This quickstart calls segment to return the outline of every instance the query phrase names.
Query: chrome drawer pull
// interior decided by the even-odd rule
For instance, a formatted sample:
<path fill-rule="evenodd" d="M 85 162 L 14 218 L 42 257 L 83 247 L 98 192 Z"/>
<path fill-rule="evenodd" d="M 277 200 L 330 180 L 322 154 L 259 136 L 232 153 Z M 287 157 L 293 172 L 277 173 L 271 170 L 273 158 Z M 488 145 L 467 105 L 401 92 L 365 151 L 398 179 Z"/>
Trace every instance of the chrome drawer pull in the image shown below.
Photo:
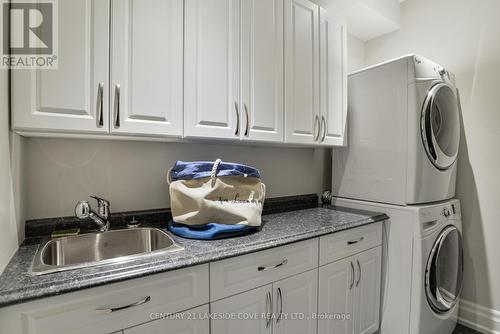
<path fill-rule="evenodd" d="M 354 266 L 352 262 L 350 262 L 351 270 L 351 282 L 349 288 L 349 290 L 353 290 L 352 289 L 354 285 L 355 279 L 354 275 L 355 277 L 355 271 Z"/>
<path fill-rule="evenodd" d="M 321 126 L 323 130 L 323 134 L 320 142 L 324 142 L 326 135 L 326 130 L 327 132 L 326 126 L 327 126 L 325 117 L 323 116 L 322 115 Z"/>
<path fill-rule="evenodd" d="M 355 244 L 364 240 L 364 237 L 360 237 L 359 239 L 354 240 L 350 240 L 346 243 L 349 245 Z"/>
<path fill-rule="evenodd" d="M 97 97 L 97 113 L 96 117 L 97 121 L 97 127 L 99 128 L 103 127 L 103 95 L 104 83 L 100 82 L 98 86 Z"/>
<path fill-rule="evenodd" d="M 271 269 L 275 269 L 285 265 L 289 262 L 287 261 L 289 260 L 285 259 L 283 261 L 273 266 L 260 266 L 258 267 L 258 271 L 266 271 Z"/>
<path fill-rule="evenodd" d="M 266 328 L 267 330 L 270 326 L 272 321 L 271 312 L 272 314 L 272 297 L 270 292 L 267 292 L 266 295 Z"/>
<path fill-rule="evenodd" d="M 130 308 L 142 305 L 149 302 L 151 299 L 150 295 L 140 300 L 131 304 L 126 305 L 124 306 L 112 308 L 103 308 L 95 309 L 95 311 L 100 313 L 107 314 Z"/>
<path fill-rule="evenodd" d="M 314 141 L 318 141 L 320 134 L 321 131 L 320 126 L 321 128 L 320 120 L 318 115 L 316 115 L 315 118 L 313 131 Z M 317 129 L 317 133 L 316 135 L 316 131 Z"/>
<path fill-rule="evenodd" d="M 283 315 L 283 297 L 282 293 L 281 288 L 278 288 L 277 293 L 277 298 L 279 302 L 279 307 L 278 316 L 276 320 L 277 325 L 281 320 Z"/>
<path fill-rule="evenodd" d="M 361 266 L 358 258 L 357 263 L 359 271 L 359 275 L 358 280 L 356 283 L 356 287 L 358 287 L 361 281 L 362 271 Z"/>
<path fill-rule="evenodd" d="M 238 136 L 239 136 L 240 126 L 240 116 L 238 104 L 237 102 L 234 103 L 236 115 L 237 117 L 236 122 L 236 126 L 235 135 Z"/>
<path fill-rule="evenodd" d="M 114 124 L 115 128 L 120 128 L 120 85 L 118 84 L 116 84 L 115 89 L 115 108 L 114 113 L 115 117 Z"/>
<path fill-rule="evenodd" d="M 247 138 L 249 135 L 249 125 L 250 121 L 248 109 L 246 104 L 244 104 L 244 106 L 246 117 L 246 123 L 245 134 L 244 134 Z"/>

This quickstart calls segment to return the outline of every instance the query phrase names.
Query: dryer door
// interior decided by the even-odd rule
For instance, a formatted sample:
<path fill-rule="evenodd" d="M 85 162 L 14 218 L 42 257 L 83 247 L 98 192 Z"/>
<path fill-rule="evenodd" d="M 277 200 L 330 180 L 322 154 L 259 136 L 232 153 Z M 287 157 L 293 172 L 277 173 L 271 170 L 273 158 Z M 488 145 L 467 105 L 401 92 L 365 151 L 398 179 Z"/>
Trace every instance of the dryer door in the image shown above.
<path fill-rule="evenodd" d="M 447 170 L 456 160 L 458 153 L 460 134 L 458 99 L 453 87 L 443 82 L 433 85 L 428 93 L 423 106 L 421 120 L 421 129 L 423 142 L 427 155 L 435 167 L 441 170 Z"/>
<path fill-rule="evenodd" d="M 438 313 L 445 313 L 451 310 L 457 303 L 462 286 L 463 270 L 463 255 L 461 234 L 456 227 L 449 225 L 439 235 L 431 251 L 427 264 L 425 276 L 425 287 L 427 299 L 432 309 Z"/>

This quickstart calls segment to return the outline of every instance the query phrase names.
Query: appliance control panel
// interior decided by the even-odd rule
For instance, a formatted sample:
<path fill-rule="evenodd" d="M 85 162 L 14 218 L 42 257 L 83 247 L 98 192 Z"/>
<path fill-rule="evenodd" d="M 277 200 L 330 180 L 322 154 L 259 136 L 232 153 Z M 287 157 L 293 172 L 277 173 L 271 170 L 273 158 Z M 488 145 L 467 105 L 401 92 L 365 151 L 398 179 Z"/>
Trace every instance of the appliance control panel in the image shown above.
<path fill-rule="evenodd" d="M 446 68 L 421 56 L 415 55 L 413 58 L 413 63 L 415 70 L 415 78 L 420 79 L 439 79 L 449 83 L 454 84 L 455 80 L 453 73 L 449 72 Z"/>
<path fill-rule="evenodd" d="M 446 203 L 441 204 L 424 208 L 420 210 L 420 217 L 422 222 L 431 221 L 440 221 L 450 219 L 461 219 L 460 203 L 457 199 Z"/>

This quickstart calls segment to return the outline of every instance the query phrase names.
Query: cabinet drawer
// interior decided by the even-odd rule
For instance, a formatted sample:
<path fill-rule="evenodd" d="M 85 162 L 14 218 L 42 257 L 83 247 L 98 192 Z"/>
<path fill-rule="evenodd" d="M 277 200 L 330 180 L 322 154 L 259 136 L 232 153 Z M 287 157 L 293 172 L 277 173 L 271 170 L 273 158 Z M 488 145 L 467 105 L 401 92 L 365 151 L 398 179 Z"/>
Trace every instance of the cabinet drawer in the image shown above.
<path fill-rule="evenodd" d="M 330 263 L 382 244 L 382 222 L 373 224 L 344 231 L 324 236 L 320 238 L 320 265 Z"/>
<path fill-rule="evenodd" d="M 276 248 L 245 255 L 216 262 L 210 264 L 210 282 L 211 300 L 216 300 L 261 286 L 283 278 L 318 267 L 318 238 Z"/>
<path fill-rule="evenodd" d="M 209 306 L 208 304 L 179 313 L 163 319 L 159 319 L 148 323 L 124 330 L 122 334 L 209 334 L 210 327 L 208 313 L 209 315 Z"/>
<path fill-rule="evenodd" d="M 188 268 L 85 290 L 2 309 L 0 313 L 0 332 L 31 334 L 101 334 L 106 334 L 121 330 L 125 328 L 151 321 L 151 313 L 171 313 L 178 312 L 207 303 L 209 298 L 208 264 L 196 267 Z"/>

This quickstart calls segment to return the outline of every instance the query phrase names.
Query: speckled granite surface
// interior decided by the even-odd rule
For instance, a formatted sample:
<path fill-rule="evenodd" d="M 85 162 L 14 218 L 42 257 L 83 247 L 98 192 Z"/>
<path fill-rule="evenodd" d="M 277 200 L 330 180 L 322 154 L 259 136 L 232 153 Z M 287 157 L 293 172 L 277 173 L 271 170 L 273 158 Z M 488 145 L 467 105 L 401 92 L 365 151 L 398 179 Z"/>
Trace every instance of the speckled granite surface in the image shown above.
<path fill-rule="evenodd" d="M 165 255 L 150 255 L 134 261 L 118 264 L 98 266 L 38 276 L 30 276 L 29 270 L 39 242 L 22 245 L 0 277 L 0 307 L 77 290 L 176 269 L 218 260 L 283 245 L 388 219 L 384 214 L 348 210 L 340 208 L 322 207 L 289 212 L 273 214 L 263 216 L 264 225 L 261 231 L 247 236 L 229 239 L 210 241 L 189 240 L 173 236 L 174 240 L 186 249 Z"/>

